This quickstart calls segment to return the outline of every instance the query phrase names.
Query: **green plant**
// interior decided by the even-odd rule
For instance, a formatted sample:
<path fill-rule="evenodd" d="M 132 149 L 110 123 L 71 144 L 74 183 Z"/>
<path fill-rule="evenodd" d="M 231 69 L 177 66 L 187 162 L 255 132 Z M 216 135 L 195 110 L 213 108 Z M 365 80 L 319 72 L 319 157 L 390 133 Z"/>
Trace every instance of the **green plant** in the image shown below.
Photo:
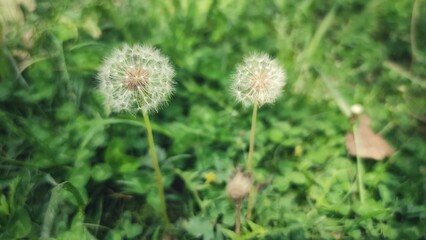
<path fill-rule="evenodd" d="M 253 111 L 251 123 L 249 151 L 246 166 L 248 174 L 254 177 L 254 166 L 253 159 L 255 139 L 257 112 L 258 109 L 265 104 L 275 102 L 279 96 L 286 82 L 286 76 L 284 70 L 276 60 L 270 59 L 268 55 L 264 54 L 255 54 L 245 58 L 242 64 L 238 65 L 235 73 L 233 77 L 232 91 L 237 100 L 241 102 L 246 106 L 253 105 Z M 254 197 L 255 191 L 253 187 L 249 194 L 247 217 L 247 220 L 251 220 L 252 210 L 254 202 Z"/>
<path fill-rule="evenodd" d="M 252 187 L 252 181 L 250 176 L 248 176 L 241 172 L 242 171 L 238 168 L 237 168 L 227 185 L 227 193 L 235 202 L 235 232 L 238 236 L 240 234 L 241 226 L 241 205 L 243 200 L 249 193 Z"/>
<path fill-rule="evenodd" d="M 114 51 L 109 58 L 107 58 L 102 66 L 98 77 L 100 81 L 100 90 L 104 97 L 106 106 L 111 108 L 114 111 L 129 111 L 134 113 L 140 111 L 143 115 L 149 146 L 149 150 L 153 168 L 155 172 L 157 188 L 160 200 L 160 208 L 165 222 L 169 225 L 170 223 L 167 213 L 167 208 L 164 191 L 163 179 L 158 161 L 148 112 L 153 111 L 157 111 L 160 105 L 167 101 L 173 90 L 173 82 L 174 70 L 170 65 L 168 59 L 160 54 L 158 50 L 150 47 L 136 45 L 132 47 L 126 45 L 121 48 Z"/>
<path fill-rule="evenodd" d="M 156 1 L 112 0 L 98 1 L 0 0 L 0 239 L 40 239 L 42 235 L 52 239 L 159 239 L 168 235 L 177 239 L 424 239 L 426 230 L 426 166 L 425 162 L 426 76 L 426 23 L 425 1 L 342 0 L 336 1 L 281 1 L 277 0 L 249 1 L 216 0 Z M 144 43 L 159 49 L 170 58 L 176 72 L 173 99 L 164 111 L 148 112 L 167 199 L 167 211 L 171 225 L 170 232 L 159 222 L 162 218 L 155 171 L 153 171 L 144 119 L 141 112 L 110 114 L 104 103 L 96 76 L 104 57 L 118 45 Z M 285 95 L 271 105 L 257 109 L 253 163 L 257 194 L 251 221 L 242 220 L 240 236 L 234 233 L 236 204 L 224 190 L 235 166 L 241 164 L 245 171 L 249 144 L 252 108 L 241 108 L 229 92 L 229 77 L 245 53 L 268 52 L 287 68 L 288 80 Z M 350 103 L 360 103 L 371 120 L 370 128 L 395 147 L 395 153 L 381 162 L 362 157 L 365 200 L 361 205 L 357 182 L 357 161 L 345 148 L 346 134 L 352 132 Z M 241 205 L 241 216 L 246 216 L 246 199 Z"/>

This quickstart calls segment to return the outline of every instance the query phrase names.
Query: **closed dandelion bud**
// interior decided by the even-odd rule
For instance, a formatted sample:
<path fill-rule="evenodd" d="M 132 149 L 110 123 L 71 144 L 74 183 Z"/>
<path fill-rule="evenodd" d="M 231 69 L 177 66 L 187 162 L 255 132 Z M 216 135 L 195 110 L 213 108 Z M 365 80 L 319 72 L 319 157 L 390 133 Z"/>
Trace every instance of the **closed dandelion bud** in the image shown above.
<path fill-rule="evenodd" d="M 236 72 L 233 76 L 233 83 L 231 87 L 233 93 L 238 101 L 242 102 L 246 106 L 257 103 L 259 107 L 267 103 L 274 103 L 279 96 L 286 82 L 286 76 L 285 72 L 278 62 L 272 59 L 266 54 L 254 54 L 245 58 L 242 64 L 237 66 Z"/>
<path fill-rule="evenodd" d="M 240 169 L 237 169 L 237 170 L 234 175 L 230 180 L 228 183 L 227 188 L 227 193 L 232 199 L 236 200 L 240 200 L 244 198 L 249 192 L 251 187 L 251 178 L 243 173 Z"/>
<path fill-rule="evenodd" d="M 99 88 L 105 99 L 105 105 L 110 108 L 113 112 L 128 111 L 133 113 L 139 111 L 149 112 L 158 110 L 158 107 L 165 103 L 172 94 L 174 82 L 173 83 L 174 70 L 170 64 L 168 58 L 164 56 L 156 49 L 152 47 L 136 45 L 134 46 L 125 45 L 114 51 L 104 62 L 98 75 L 100 83 Z"/>

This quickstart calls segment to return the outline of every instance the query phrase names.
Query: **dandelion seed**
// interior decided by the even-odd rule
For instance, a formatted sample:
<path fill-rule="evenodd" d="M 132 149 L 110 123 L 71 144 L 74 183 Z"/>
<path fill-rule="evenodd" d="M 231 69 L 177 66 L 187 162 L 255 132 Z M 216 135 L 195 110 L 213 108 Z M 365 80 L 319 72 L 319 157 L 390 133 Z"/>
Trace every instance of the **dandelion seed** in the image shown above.
<path fill-rule="evenodd" d="M 231 87 L 233 93 L 237 100 L 243 103 L 243 105 L 248 106 L 252 104 L 257 103 L 259 107 L 267 103 L 274 103 L 281 93 L 282 89 L 285 85 L 286 75 L 283 69 L 277 61 L 269 58 L 268 54 L 254 54 L 245 58 L 242 64 L 237 66 L 236 72 L 233 76 L 233 83 Z"/>
<path fill-rule="evenodd" d="M 159 107 L 167 101 L 173 92 L 174 80 L 173 82 L 174 71 L 167 57 L 163 56 L 157 49 L 150 47 L 137 45 L 133 46 L 126 45 L 114 51 L 104 62 L 99 72 L 98 77 L 100 84 L 99 88 L 105 99 L 105 105 L 110 108 L 113 112 L 128 111 L 133 113 L 139 111 L 147 111 L 145 112 L 157 111 Z"/>

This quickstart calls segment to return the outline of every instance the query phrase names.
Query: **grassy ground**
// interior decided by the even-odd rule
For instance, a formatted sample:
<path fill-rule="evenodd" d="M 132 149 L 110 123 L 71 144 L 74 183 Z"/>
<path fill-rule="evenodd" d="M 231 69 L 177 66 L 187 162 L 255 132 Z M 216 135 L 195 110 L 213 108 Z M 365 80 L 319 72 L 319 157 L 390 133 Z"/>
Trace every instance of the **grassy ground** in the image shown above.
<path fill-rule="evenodd" d="M 1 34 L 0 75 L 0 239 L 156 239 L 169 237 L 180 239 L 426 239 L 426 88 L 426 1 L 349 0 L 329 1 L 233 1 L 229 0 L 141 1 L 95 1 L 6 0 L 0 3 Z M 104 109 L 95 78 L 102 60 L 123 43 L 152 44 L 168 56 L 176 70 L 176 91 L 169 104 L 152 116 L 156 146 L 165 183 L 168 213 L 173 226 L 162 224 L 154 173 L 151 166 L 142 115 L 110 114 Z M 243 221 L 241 237 L 234 234 L 234 203 L 225 195 L 226 184 L 236 165 L 244 166 L 249 142 L 251 109 L 242 107 L 230 94 L 231 75 L 243 56 L 255 52 L 266 52 L 278 60 L 287 71 L 288 84 L 277 103 L 259 108 L 254 158 L 256 183 L 260 185 L 251 222 Z M 362 159 L 364 168 L 365 202 L 360 201 L 357 180 L 357 162 L 345 149 L 345 134 L 351 131 L 351 123 L 347 116 L 347 105 L 362 104 L 365 112 L 372 120 L 371 128 L 395 147 L 395 153 L 383 161 Z M 243 201 L 243 216 L 247 203 Z"/>

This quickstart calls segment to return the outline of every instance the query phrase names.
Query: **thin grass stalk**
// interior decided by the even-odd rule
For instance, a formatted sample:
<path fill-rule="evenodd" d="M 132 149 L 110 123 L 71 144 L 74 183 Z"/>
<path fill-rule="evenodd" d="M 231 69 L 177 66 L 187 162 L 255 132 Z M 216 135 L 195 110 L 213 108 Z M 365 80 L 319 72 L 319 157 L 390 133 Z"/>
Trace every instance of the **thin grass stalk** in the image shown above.
<path fill-rule="evenodd" d="M 415 0 L 413 6 L 411 19 L 410 30 L 410 39 L 411 45 L 410 43 L 413 66 L 417 60 L 422 60 L 422 56 L 418 49 L 417 38 L 417 25 L 418 19 L 420 15 L 420 0 Z"/>

